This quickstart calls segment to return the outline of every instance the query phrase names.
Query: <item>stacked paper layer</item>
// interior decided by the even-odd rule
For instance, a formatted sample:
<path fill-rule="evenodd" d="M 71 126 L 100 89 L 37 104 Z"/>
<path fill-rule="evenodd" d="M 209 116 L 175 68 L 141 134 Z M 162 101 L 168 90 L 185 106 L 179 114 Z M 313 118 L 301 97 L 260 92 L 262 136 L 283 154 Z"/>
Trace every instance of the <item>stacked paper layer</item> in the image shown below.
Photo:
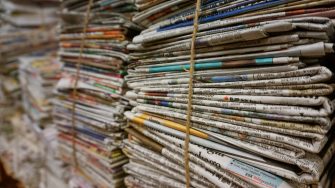
<path fill-rule="evenodd" d="M 23 107 L 28 115 L 33 121 L 38 122 L 40 127 L 46 126 L 46 124 L 51 122 L 51 101 L 54 97 L 53 90 L 60 77 L 61 63 L 54 57 L 50 55 L 44 56 L 25 56 L 20 58 L 20 62 L 19 75 L 22 93 L 22 101 Z"/>
<path fill-rule="evenodd" d="M 1 147 L 0 156 L 2 160 L 8 167 L 12 176 L 18 180 L 27 187 L 42 187 L 47 183 L 50 187 L 54 187 L 52 183 L 45 180 L 46 177 L 51 175 L 56 179 L 63 184 L 67 173 L 63 163 L 57 159 L 57 155 L 55 154 L 57 143 L 57 134 L 56 129 L 49 127 L 43 130 L 39 129 L 37 124 L 34 122 L 25 114 L 18 112 L 10 118 L 12 128 L 15 129 L 11 139 L 3 139 L 6 137 L 1 134 Z M 54 173 L 56 169 L 59 173 Z"/>
<path fill-rule="evenodd" d="M 29 169 L 39 176 L 32 175 L 34 176 L 25 175 L 25 173 L 29 174 L 25 170 L 17 172 L 18 176 L 26 182 L 35 181 L 33 182 L 35 187 L 37 183 L 40 186 L 57 187 L 54 182 L 63 185 L 65 184 L 67 176 L 65 165 L 59 158 L 57 152 L 57 129 L 51 122 L 52 102 L 54 95 L 53 90 L 60 77 L 61 63 L 56 59 L 54 54 L 43 54 L 32 56 L 23 56 L 19 58 L 19 78 L 21 86 L 22 104 L 25 114 L 22 115 L 23 119 L 23 128 L 16 128 L 15 132 L 16 136 L 15 140 L 20 144 L 22 148 L 28 148 L 28 154 L 18 161 L 17 165 L 21 165 L 20 160 Z M 14 153 L 16 155 L 21 155 L 21 149 Z M 25 134 L 29 135 L 30 138 L 20 138 Z M 47 177 L 53 177 L 52 181 L 47 181 Z M 35 157 L 30 159 L 32 151 Z M 29 139 L 33 139 L 32 143 Z"/>
<path fill-rule="evenodd" d="M 6 27 L 4 31 L 1 34 L 0 38 L 0 42 L 2 47 L 0 51 L 1 59 L 1 64 L 8 63 L 15 59 L 19 56 L 30 53 L 37 52 L 42 49 L 45 50 L 49 48 L 54 48 L 56 43 L 55 42 L 55 32 L 48 29 L 44 30 L 38 29 L 15 29 L 12 27 Z"/>
<path fill-rule="evenodd" d="M 43 166 L 43 152 L 41 144 L 43 144 L 39 140 L 39 132 L 37 128 L 36 130 L 37 124 L 30 119 L 26 114 L 18 114 L 11 119 L 13 125 L 15 129 L 15 141 L 11 144 L 13 144 L 9 150 L 13 153 L 14 157 L 14 176 L 18 179 L 23 182 L 24 185 L 32 187 L 37 187 L 40 183 L 41 179 L 41 175 L 38 170 Z"/>
<path fill-rule="evenodd" d="M 7 100 L 8 103 L 13 102 L 17 102 L 20 97 L 20 85 L 18 79 L 18 73 L 19 63 L 18 58 L 24 55 L 33 53 L 37 53 L 51 49 L 55 48 L 55 32 L 51 32 L 51 28 L 42 30 L 36 29 L 32 29 L 16 28 L 10 25 L 6 24 L 1 28 L 0 33 L 0 75 L 4 93 L 9 100 Z M 12 107 L 15 105 L 11 103 Z"/>
<path fill-rule="evenodd" d="M 44 167 L 39 170 L 41 177 L 40 187 L 51 188 L 68 187 L 68 181 L 70 174 L 68 165 L 63 162 L 60 158 L 58 147 L 58 131 L 55 125 L 48 127 L 43 130 L 40 135 L 40 142 L 42 142 L 43 152 L 43 157 Z"/>
<path fill-rule="evenodd" d="M 333 114 L 334 110 L 332 72 L 329 68 L 332 61 L 334 28 L 332 20 L 334 16 L 334 1 L 299 1 L 209 1 L 202 1 L 199 25 L 196 41 L 196 58 L 192 106 L 190 155 L 191 183 L 192 187 L 299 187 L 305 185 L 317 184 L 324 186 L 331 181 L 331 168 L 335 146 L 333 130 Z M 154 187 L 158 185 L 173 187 L 185 187 L 183 164 L 183 143 L 187 113 L 191 41 L 193 29 L 194 2 L 177 1 L 142 1 L 137 5 L 145 7 L 132 20 L 148 28 L 133 39 L 133 43 L 128 45 L 128 49 L 134 51 L 131 55 L 132 60 L 126 78 L 128 86 L 134 90 L 126 93 L 136 107 L 130 112 L 125 113 L 132 126 L 126 130 L 130 133 L 129 139 L 125 141 L 125 152 L 130 158 L 130 163 L 124 167 L 129 176 L 125 180 L 128 187 Z"/>
<path fill-rule="evenodd" d="M 18 70 L 19 64 L 18 57 L 26 54 L 35 53 L 42 50 L 46 50 L 51 49 L 55 47 L 55 37 L 54 33 L 49 30 L 25 29 L 21 29 L 15 28 L 7 25 L 1 29 L 0 34 L 0 74 L 3 90 L 8 99 L 7 102 L 17 102 L 20 94 L 20 85 L 18 79 Z M 12 108 L 15 105 L 11 104 Z"/>
<path fill-rule="evenodd" d="M 3 21 L 19 27 L 38 27 L 42 25 L 50 25 L 55 24 L 58 20 L 58 16 L 56 16 L 56 13 L 59 2 L 54 0 L 50 1 L 46 0 L 31 1 L 19 0 L 4 0 L 0 2 L 0 10 L 2 13 L 0 16 Z"/>
<path fill-rule="evenodd" d="M 127 1 L 94 1 L 91 9 L 87 32 L 83 32 L 88 1 L 65 1 L 62 16 L 63 23 L 61 28 L 59 57 L 64 64 L 62 77 L 57 86 L 58 98 L 55 102 L 54 119 L 60 131 L 59 136 L 61 153 L 65 161 L 71 162 L 76 158 L 79 166 L 73 165 L 73 177 L 70 181 L 71 186 L 100 187 L 119 187 L 123 185 L 124 172 L 121 166 L 129 161 L 118 146 L 125 137 L 123 129 L 126 125 L 126 120 L 122 114 L 129 108 L 128 102 L 122 97 L 126 90 L 124 79 L 126 74 L 125 67 L 129 59 L 126 46 L 135 34 L 138 34 L 138 26 L 129 21 L 134 9 L 134 5 Z M 76 96 L 72 95 L 76 86 L 78 92 Z M 72 116 L 74 102 L 76 106 L 74 116 Z M 78 78 L 78 84 L 75 86 L 75 79 Z M 80 62 L 80 70 L 76 70 Z M 81 40 L 85 35 L 85 41 Z M 76 123 L 72 123 L 74 117 Z"/>
<path fill-rule="evenodd" d="M 56 10 L 57 3 L 49 3 L 45 5 L 42 0 L 31 2 L 16 0 L 5 0 L 0 2 L 0 15 L 1 19 L 0 40 L 0 99 L 1 103 L 0 107 L 1 135 L 1 157 L 6 164 L 12 168 L 13 176 L 21 181 L 28 187 L 42 187 L 44 183 L 43 176 L 52 174 L 49 166 L 54 169 L 58 168 L 60 174 L 65 175 L 62 161 L 57 160 L 55 155 L 45 148 L 52 148 L 51 144 L 56 139 L 50 139 L 50 130 L 57 131 L 53 128 L 41 129 L 47 125 L 43 120 L 50 119 L 50 108 L 49 100 L 61 65 L 54 59 L 48 59 L 41 57 L 47 51 L 56 47 L 56 42 L 55 31 L 52 30 L 57 21 Z M 63 183 L 63 176 L 54 175 L 53 178 Z M 20 108 L 25 107 L 26 114 L 22 114 Z M 20 71 L 22 91 L 20 87 L 19 74 Z M 21 94 L 23 99 L 23 103 L 21 103 Z M 53 161 L 51 156 L 55 157 Z M 39 57 L 35 57 L 37 53 Z"/>

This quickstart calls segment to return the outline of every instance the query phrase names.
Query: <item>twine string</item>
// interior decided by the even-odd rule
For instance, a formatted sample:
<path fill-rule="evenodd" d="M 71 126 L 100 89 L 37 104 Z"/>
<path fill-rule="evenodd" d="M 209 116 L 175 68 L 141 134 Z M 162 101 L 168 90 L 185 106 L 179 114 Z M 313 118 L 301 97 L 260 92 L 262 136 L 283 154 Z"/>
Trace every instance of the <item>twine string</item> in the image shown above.
<path fill-rule="evenodd" d="M 186 187 L 189 188 L 190 186 L 190 176 L 189 155 L 189 151 L 190 133 L 190 129 L 192 110 L 193 89 L 194 72 L 195 56 L 195 47 L 196 37 L 198 30 L 198 19 L 200 12 L 201 0 L 197 0 L 196 3 L 195 15 L 194 17 L 193 30 L 191 44 L 191 50 L 190 65 L 188 89 L 188 99 L 187 112 L 186 131 L 186 135 L 184 145 L 184 165 L 185 171 Z"/>
<path fill-rule="evenodd" d="M 78 92 L 77 88 L 78 86 L 78 81 L 80 73 L 80 69 L 82 61 L 83 50 L 86 38 L 87 29 L 89 22 L 91 12 L 91 8 L 93 3 L 93 0 L 87 0 L 89 1 L 87 7 L 84 21 L 83 34 L 81 38 L 80 46 L 79 59 L 77 64 L 76 65 L 76 72 L 74 80 L 74 86 L 72 94 L 73 101 L 71 111 L 71 115 L 72 139 L 72 152 L 75 168 L 82 172 L 79 167 L 78 163 L 77 154 L 76 144 L 75 140 L 77 135 L 76 134 L 76 120 L 75 116 L 76 110 L 76 100 Z"/>

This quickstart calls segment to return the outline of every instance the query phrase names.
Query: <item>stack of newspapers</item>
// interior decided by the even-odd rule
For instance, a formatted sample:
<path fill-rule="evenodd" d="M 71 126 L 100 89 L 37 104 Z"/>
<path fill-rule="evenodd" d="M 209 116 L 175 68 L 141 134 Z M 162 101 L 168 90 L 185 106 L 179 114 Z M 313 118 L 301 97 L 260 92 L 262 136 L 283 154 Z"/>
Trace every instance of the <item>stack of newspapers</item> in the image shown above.
<path fill-rule="evenodd" d="M 334 1 L 313 1 L 309 0 L 295 1 L 286 0 L 262 1 L 216 1 L 206 0 L 202 2 L 199 20 L 199 29 L 195 42 L 196 50 L 191 122 L 191 142 L 189 146 L 191 187 L 301 187 L 308 185 L 328 186 L 333 177 L 335 142 L 333 131 L 333 113 L 334 109 L 333 92 L 334 88 L 332 76 L 334 46 L 332 42 L 334 35 Z M 129 134 L 128 139 L 124 140 L 124 150 L 131 162 L 123 167 L 129 175 L 124 179 L 128 187 L 157 187 L 157 185 L 171 187 L 185 187 L 183 148 L 186 129 L 190 60 L 190 53 L 195 1 L 175 1 L 142 1 L 137 6 L 145 7 L 133 17 L 133 21 L 147 28 L 134 38 L 128 49 L 132 51 L 131 60 L 126 78 L 127 84 L 132 90 L 126 94 L 134 108 L 125 113 L 130 125 L 126 130 Z"/>
<path fill-rule="evenodd" d="M 30 187 L 38 187 L 40 183 L 41 179 L 41 175 L 39 171 L 43 166 L 43 153 L 39 136 L 40 129 L 36 129 L 35 123 L 24 113 L 19 113 L 11 118 L 11 123 L 15 130 L 15 138 L 8 149 L 13 155 L 14 160 L 13 163 L 13 176 L 22 182 L 25 186 Z"/>
<path fill-rule="evenodd" d="M 2 22 L 8 23 L 17 27 L 32 27 L 47 26 L 51 26 L 57 23 L 58 17 L 56 14 L 59 4 L 59 0 L 36 0 L 32 1 L 18 0 L 4 0 L 0 2 L 0 17 Z"/>
<path fill-rule="evenodd" d="M 41 53 L 37 55 L 23 56 L 19 58 L 19 78 L 21 87 L 22 105 L 25 113 L 19 116 L 22 123 L 21 127 L 16 122 L 15 135 L 15 141 L 19 146 L 18 150 L 15 150 L 14 155 L 21 157 L 22 153 L 29 152 L 21 159 L 16 162 L 17 168 L 19 168 L 16 173 L 18 176 L 26 182 L 34 181 L 34 184 L 38 183 L 39 186 L 50 187 L 64 187 L 68 173 L 66 171 L 66 166 L 63 161 L 59 159 L 57 151 L 57 130 L 52 121 L 52 101 L 55 97 L 54 92 L 54 88 L 60 77 L 61 64 L 56 57 L 54 51 L 46 53 Z M 21 165 L 27 165 L 27 170 L 20 170 L 21 162 L 24 163 Z M 28 171 L 34 171 L 33 175 L 28 175 Z M 28 151 L 25 150 L 26 147 Z"/>
<path fill-rule="evenodd" d="M 60 77 L 61 63 L 57 60 L 55 56 L 50 54 L 44 54 L 46 55 L 30 56 L 24 56 L 19 58 L 20 63 L 19 72 L 19 77 L 21 86 L 22 104 L 23 107 L 28 116 L 41 128 L 45 127 L 52 122 L 51 119 L 52 101 L 54 97 L 53 90 L 58 81 Z"/>
<path fill-rule="evenodd" d="M 18 79 L 18 73 L 19 63 L 18 58 L 21 56 L 39 51 L 44 50 L 55 48 L 55 33 L 49 28 L 42 30 L 34 28 L 21 28 L 15 27 L 7 23 L 5 23 L 0 30 L 0 73 L 1 83 L 3 91 L 7 98 L 6 102 L 10 105 L 8 109 L 16 106 L 14 103 L 18 104 L 20 96 L 20 85 Z"/>
<path fill-rule="evenodd" d="M 0 54 L 0 76 L 4 91 L 8 98 L 10 98 L 13 102 L 19 98 L 20 92 L 20 85 L 18 81 L 18 70 L 19 64 L 18 57 L 38 51 L 47 49 L 51 49 L 55 47 L 55 37 L 54 33 L 49 30 L 27 29 L 22 29 L 13 27 L 9 25 L 5 25 L 0 31 L 0 47 L 1 45 Z"/>
<path fill-rule="evenodd" d="M 68 187 L 67 183 L 70 174 L 68 165 L 61 160 L 59 156 L 58 143 L 58 132 L 55 126 L 49 126 L 42 131 L 40 135 L 40 142 L 42 142 L 41 146 L 43 159 L 43 165 L 39 171 L 41 175 L 40 187 L 49 188 L 60 188 L 60 187 L 64 188 Z"/>
<path fill-rule="evenodd" d="M 89 187 L 119 187 L 123 185 L 124 172 L 121 166 L 129 161 L 118 146 L 126 136 L 123 129 L 126 125 L 126 119 L 123 114 L 125 110 L 129 110 L 128 100 L 122 99 L 126 89 L 124 79 L 126 72 L 125 67 L 129 60 L 127 46 L 134 35 L 138 34 L 140 28 L 129 20 L 135 9 L 135 5 L 127 1 L 94 1 L 91 8 L 86 33 L 84 33 L 86 12 L 88 1 L 72 1 L 63 1 L 62 22 L 60 37 L 60 43 L 59 58 L 64 65 L 62 71 L 63 75 L 57 85 L 58 98 L 54 102 L 54 120 L 60 132 L 59 134 L 60 152 L 63 159 L 72 164 L 73 170 L 70 185 L 76 187 L 80 186 Z M 77 95 L 73 95 L 76 87 Z"/>
<path fill-rule="evenodd" d="M 0 153 L 2 162 L 9 168 L 9 173 L 14 177 L 21 181 L 28 187 L 42 187 L 45 183 L 43 177 L 51 177 L 51 173 L 50 168 L 59 170 L 60 175 L 65 175 L 62 161 L 60 161 L 55 157 L 51 160 L 52 156 L 56 156 L 49 151 L 53 149 L 56 141 L 50 139 L 50 132 L 56 132 L 56 129 L 51 127 L 50 114 L 51 107 L 50 100 L 54 86 L 59 76 L 60 65 L 55 58 L 45 57 L 45 54 L 57 46 L 54 28 L 57 24 L 57 19 L 56 12 L 58 3 L 48 1 L 47 5 L 41 0 L 32 1 L 10 0 L 5 0 L 0 2 L 0 68 L 0 130 L 1 149 Z M 58 179 L 58 184 L 64 184 L 63 176 L 53 177 L 55 183 Z M 48 187 L 54 187 L 49 180 Z M 22 112 L 21 107 L 25 109 L 25 113 Z M 22 79 L 20 84 L 19 76 Z M 49 126 L 45 129 L 40 129 Z"/>

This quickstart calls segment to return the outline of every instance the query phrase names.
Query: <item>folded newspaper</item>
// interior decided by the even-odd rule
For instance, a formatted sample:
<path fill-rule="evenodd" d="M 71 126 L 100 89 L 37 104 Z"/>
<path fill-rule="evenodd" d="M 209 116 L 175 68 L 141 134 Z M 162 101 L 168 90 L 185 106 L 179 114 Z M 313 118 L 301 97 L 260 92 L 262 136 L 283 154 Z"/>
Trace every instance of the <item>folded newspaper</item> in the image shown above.
<path fill-rule="evenodd" d="M 87 28 L 84 34 L 86 11 L 89 1 L 69 0 L 63 2 L 61 31 L 60 36 L 60 49 L 58 53 L 60 60 L 63 64 L 62 77 L 56 86 L 58 97 L 53 103 L 54 107 L 53 111 L 54 121 L 60 132 L 59 136 L 60 150 L 63 160 L 71 164 L 72 168 L 71 172 L 70 187 L 124 187 L 123 181 L 125 174 L 121 166 L 128 162 L 128 158 L 123 154 L 119 146 L 126 135 L 123 129 L 126 125 L 126 119 L 123 114 L 130 106 L 123 96 L 127 89 L 124 80 L 126 73 L 126 66 L 129 60 L 127 46 L 133 37 L 139 33 L 140 27 L 129 21 L 135 10 L 134 4 L 130 1 L 93 1 Z M 74 95 L 75 86 L 78 93 Z"/>
<path fill-rule="evenodd" d="M 334 105 L 333 62 L 334 44 L 334 1 L 314 1 L 310 0 L 294 1 L 287 0 L 283 1 L 218 1 L 204 0 L 201 5 L 199 28 L 195 42 L 196 52 L 191 121 L 190 165 L 191 187 L 303 187 L 307 185 L 317 185 L 323 188 L 330 184 L 333 176 L 335 137 L 332 133 L 334 121 Z M 127 187 L 185 187 L 183 149 L 186 127 L 191 43 L 195 2 L 182 0 L 166 1 L 140 0 L 136 4 L 140 11 L 133 17 L 133 21 L 147 28 L 126 47 L 132 51 L 130 57 L 132 63 L 128 65 L 127 85 L 134 90 L 126 92 L 126 96 L 134 107 L 131 111 L 125 112 L 130 126 L 126 129 L 130 136 L 123 141 L 124 150 L 131 162 L 123 167 L 129 175 L 124 179 Z"/>

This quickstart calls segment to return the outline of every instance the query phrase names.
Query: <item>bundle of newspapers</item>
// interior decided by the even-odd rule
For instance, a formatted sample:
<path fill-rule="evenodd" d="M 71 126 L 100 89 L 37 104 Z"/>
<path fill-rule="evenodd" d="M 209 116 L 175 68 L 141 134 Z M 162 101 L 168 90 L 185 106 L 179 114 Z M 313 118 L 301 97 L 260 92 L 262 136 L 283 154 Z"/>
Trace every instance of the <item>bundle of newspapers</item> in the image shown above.
<path fill-rule="evenodd" d="M 6 149 L 12 154 L 14 159 L 13 162 L 13 176 L 17 179 L 21 181 L 25 186 L 34 187 L 38 187 L 40 183 L 41 179 L 41 175 L 39 171 L 43 165 L 43 159 L 41 143 L 39 140 L 38 133 L 35 124 L 26 114 L 22 113 L 18 113 L 11 118 L 11 123 L 15 130 L 15 138 L 13 142 L 10 142 L 9 148 Z"/>
<path fill-rule="evenodd" d="M 15 142 L 21 145 L 22 149 L 17 150 L 14 154 L 21 156 L 21 152 L 28 152 L 25 157 L 20 160 L 16 162 L 17 168 L 21 165 L 20 162 L 22 160 L 23 165 L 27 165 L 27 169 L 16 172 L 20 179 L 25 179 L 24 182 L 34 181 L 34 187 L 36 183 L 41 187 L 65 187 L 68 176 L 66 165 L 64 163 L 59 157 L 57 150 L 58 138 L 57 130 L 52 121 L 52 101 L 55 97 L 54 92 L 54 88 L 58 81 L 61 75 L 61 64 L 56 57 L 55 51 L 46 52 L 35 55 L 23 56 L 19 58 L 19 78 L 21 87 L 22 107 L 25 113 L 21 115 L 18 119 L 21 119 L 22 125 L 16 125 L 15 136 Z M 34 173 L 30 174 L 25 170 L 34 171 Z M 27 138 L 21 135 L 27 135 L 32 138 Z M 26 147 L 28 151 L 23 151 Z M 34 156 L 32 159 L 30 155 Z"/>
<path fill-rule="evenodd" d="M 68 187 L 68 181 L 70 176 L 69 167 L 60 157 L 58 147 L 58 129 L 54 126 L 49 126 L 42 130 L 40 134 L 40 141 L 42 144 L 41 148 L 43 152 L 42 157 L 43 164 L 39 171 L 41 175 L 40 186 L 42 188 L 55 188 L 64 187 L 64 188 Z"/>
<path fill-rule="evenodd" d="M 0 31 L 0 73 L 1 80 L 5 94 L 13 102 L 19 98 L 20 92 L 20 85 L 18 81 L 18 70 L 19 64 L 18 57 L 27 54 L 33 53 L 38 51 L 51 49 L 55 48 L 55 33 L 48 30 L 28 29 L 16 28 L 9 25 L 5 25 Z"/>
<path fill-rule="evenodd" d="M 134 35 L 138 34 L 139 27 L 132 23 L 130 19 L 135 9 L 134 4 L 124 1 L 93 1 L 90 11 L 86 33 L 84 33 L 86 14 L 89 1 L 72 1 L 63 1 L 62 22 L 60 37 L 60 49 L 58 53 L 63 66 L 63 74 L 57 86 L 58 99 L 54 101 L 54 121 L 60 131 L 59 137 L 60 147 L 60 152 L 64 160 L 72 164 L 72 177 L 69 184 L 74 187 L 119 187 L 123 185 L 124 172 L 121 166 L 129 161 L 118 146 L 126 136 L 123 129 L 126 125 L 126 120 L 122 112 L 129 109 L 128 101 L 122 98 L 126 90 L 124 79 L 126 74 L 125 67 L 128 61 L 128 52 L 126 48 Z"/>
<path fill-rule="evenodd" d="M 331 20 L 334 16 L 334 1 L 313 1 L 309 0 L 295 1 L 254 1 L 216 1 L 207 0 L 202 1 L 196 41 L 195 62 L 189 151 L 191 187 L 301 187 L 309 185 L 329 186 L 333 177 L 335 142 L 333 131 L 333 114 L 334 108 L 332 71 L 334 26 Z M 133 51 L 131 55 L 132 63 L 128 66 L 127 85 L 133 90 L 127 92 L 126 96 L 134 106 L 132 110 L 125 113 L 130 125 L 126 130 L 129 134 L 128 139 L 124 140 L 124 152 L 130 157 L 130 163 L 123 167 L 129 175 L 124 179 L 128 187 L 185 187 L 184 154 L 184 144 L 189 96 L 190 53 L 195 5 L 195 1 L 177 0 L 175 1 L 141 1 L 138 6 L 143 5 L 143 9 L 132 20 L 147 28 L 134 38 L 127 48 Z"/>
<path fill-rule="evenodd" d="M 4 22 L 8 23 L 17 27 L 29 27 L 50 26 L 56 24 L 58 20 L 58 16 L 56 14 L 59 4 L 59 0 L 36 0 L 32 1 L 20 0 L 4 0 L 0 2 L 0 19 Z"/>
<path fill-rule="evenodd" d="M 58 20 L 58 16 L 56 14 L 58 3 L 44 2 L 45 0 L 34 1 L 16 0 L 4 0 L 0 2 L 0 18 L 1 22 L 0 37 L 0 43 L 1 47 L 0 52 L 1 62 L 10 61 L 23 54 L 31 53 L 42 48 L 55 47 L 55 32 L 54 28 L 57 24 Z"/>
<path fill-rule="evenodd" d="M 58 78 L 60 67 L 55 58 L 47 57 L 40 57 L 50 50 L 54 49 L 57 45 L 56 41 L 55 28 L 57 24 L 56 8 L 58 3 L 56 2 L 44 4 L 41 0 L 37 1 L 5 0 L 0 2 L 0 17 L 1 21 L 0 36 L 0 101 L 1 141 L 1 160 L 8 166 L 12 175 L 21 181 L 28 187 L 42 187 L 45 182 L 42 177 L 46 176 L 51 177 L 50 168 L 58 168 L 60 175 L 65 175 L 62 161 L 59 161 L 53 153 L 49 152 L 46 148 L 52 148 L 51 144 L 55 145 L 55 139 L 50 139 L 50 132 L 54 132 L 57 130 L 49 126 L 47 129 L 41 130 L 47 125 L 44 120 L 48 120 L 50 126 L 50 99 L 54 85 Z M 58 187 L 64 187 L 59 185 L 64 183 L 63 177 L 58 174 L 58 178 L 53 178 L 54 182 L 58 181 Z M 51 180 L 48 185 L 53 188 L 55 183 L 51 184 Z M 22 112 L 21 107 L 25 108 L 26 113 Z M 21 86 L 20 84 L 19 75 L 21 78 Z"/>
<path fill-rule="evenodd" d="M 51 118 L 52 103 L 50 102 L 53 100 L 54 96 L 53 90 L 59 79 L 61 75 L 61 63 L 57 60 L 55 55 L 49 54 L 44 54 L 42 57 L 41 55 L 35 56 L 24 56 L 19 58 L 20 63 L 19 72 L 19 76 L 21 87 L 22 101 L 22 105 L 25 111 L 32 120 L 37 123 L 40 128 L 44 128 L 52 123 Z"/>
<path fill-rule="evenodd" d="M 54 49 L 57 43 L 55 42 L 56 38 L 55 32 L 50 28 L 42 29 L 44 30 L 33 28 L 18 28 L 6 23 L 1 27 L 0 32 L 0 71 L 1 83 L 3 91 L 7 99 L 6 101 L 8 104 L 8 110 L 15 107 L 19 104 L 21 91 L 20 90 L 20 85 L 18 79 L 19 57 L 27 54 L 38 53 L 42 51 L 46 51 L 50 49 Z"/>
<path fill-rule="evenodd" d="M 4 139 L 5 137 L 1 134 L 0 151 L 0 157 L 3 163 L 5 164 L 7 173 L 11 175 L 15 178 L 21 181 L 25 186 L 34 187 L 38 187 L 40 180 L 41 175 L 39 172 L 39 170 L 42 165 L 41 151 L 38 146 L 39 145 L 38 139 L 35 134 L 30 128 L 31 122 L 27 116 L 19 112 L 18 112 L 10 118 L 11 124 L 15 131 L 12 135 L 13 139 Z"/>

